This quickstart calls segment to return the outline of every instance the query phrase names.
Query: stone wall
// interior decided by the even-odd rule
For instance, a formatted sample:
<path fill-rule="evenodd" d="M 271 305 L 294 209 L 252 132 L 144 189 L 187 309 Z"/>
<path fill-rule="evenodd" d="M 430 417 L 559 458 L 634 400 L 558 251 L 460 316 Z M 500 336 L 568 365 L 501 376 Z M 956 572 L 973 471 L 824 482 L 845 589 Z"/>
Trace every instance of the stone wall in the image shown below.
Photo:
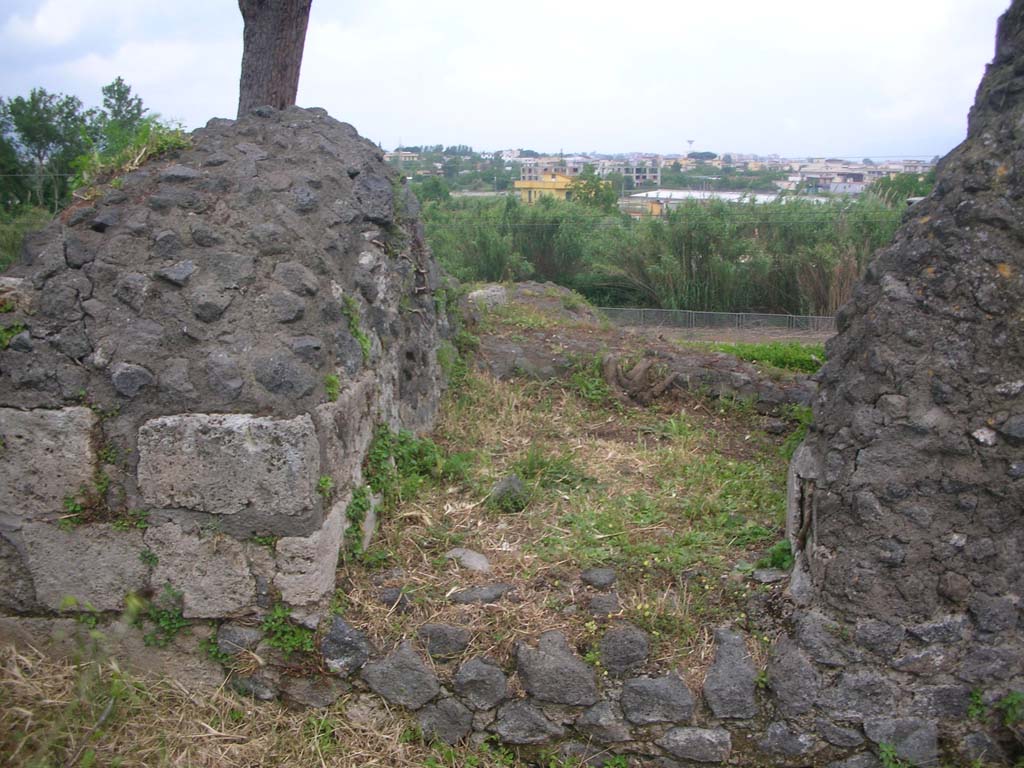
<path fill-rule="evenodd" d="M 238 617 L 280 600 L 311 623 L 331 592 L 347 506 L 376 424 L 417 431 L 431 427 L 441 389 L 435 352 L 448 320 L 438 312 L 439 271 L 424 244 L 416 200 L 384 164 L 379 150 L 321 110 L 282 110 L 261 109 L 237 121 L 215 120 L 193 134 L 191 147 L 172 159 L 152 162 L 103 186 L 97 197 L 77 204 L 26 245 L 22 260 L 0 282 L 0 321 L 9 339 L 0 353 L 0 609 L 21 615 L 123 610 L 127 595 L 156 596 L 168 585 L 179 592 L 185 618 Z"/>
<path fill-rule="evenodd" d="M 935 192 L 909 209 L 893 244 L 879 253 L 838 318 L 839 334 L 827 345 L 828 362 L 820 374 L 814 429 L 791 463 L 788 532 L 798 556 L 791 593 L 800 606 L 793 639 L 776 647 L 776 667 L 790 680 L 779 702 L 808 724 L 813 717 L 825 718 L 829 728 L 860 729 L 870 738 L 896 744 L 898 754 L 919 764 L 935 761 L 940 745 L 951 757 L 995 763 L 1021 756 L 1021 743 L 993 717 L 968 718 L 973 695 L 975 714 L 1024 689 L 1024 454 L 1024 146 L 1024 4 L 1016 1 L 1000 22 L 995 57 L 982 82 L 968 120 L 968 139 L 939 164 Z"/>

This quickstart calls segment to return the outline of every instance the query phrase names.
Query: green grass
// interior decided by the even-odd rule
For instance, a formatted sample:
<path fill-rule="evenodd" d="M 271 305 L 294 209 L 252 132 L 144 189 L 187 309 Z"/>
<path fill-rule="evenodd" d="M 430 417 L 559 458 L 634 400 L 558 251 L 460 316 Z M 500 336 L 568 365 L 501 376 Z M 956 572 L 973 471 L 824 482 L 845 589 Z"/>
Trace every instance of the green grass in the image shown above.
<path fill-rule="evenodd" d="M 757 344 L 749 343 L 721 343 L 710 345 L 713 349 L 733 355 L 745 361 L 763 364 L 786 370 L 808 373 L 814 373 L 821 367 L 825 360 L 824 344 L 806 344 L 798 342 L 770 342 Z"/>

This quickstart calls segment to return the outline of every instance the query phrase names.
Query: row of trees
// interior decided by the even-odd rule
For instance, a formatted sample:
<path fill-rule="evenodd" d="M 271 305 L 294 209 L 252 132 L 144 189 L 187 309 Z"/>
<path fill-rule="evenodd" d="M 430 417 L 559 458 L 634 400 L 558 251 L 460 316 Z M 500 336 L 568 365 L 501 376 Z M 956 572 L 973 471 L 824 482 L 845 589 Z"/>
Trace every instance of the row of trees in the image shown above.
<path fill-rule="evenodd" d="M 453 198 L 426 202 L 424 209 L 428 238 L 441 263 L 460 279 L 487 281 L 532 278 L 548 280 L 576 289 L 596 303 L 614 306 L 640 306 L 702 310 L 832 314 L 846 300 L 872 252 L 891 240 L 903 210 L 871 195 L 854 201 L 842 198 L 822 204 L 790 197 L 768 204 L 689 201 L 672 210 L 667 218 L 635 221 L 592 201 L 557 201 L 548 197 L 533 205 L 523 205 L 514 197 L 488 201 Z"/>
<path fill-rule="evenodd" d="M 0 100 L 0 205 L 7 213 L 34 205 L 55 212 L 67 203 L 77 175 L 94 156 L 114 156 L 130 144 L 148 120 L 141 98 L 133 94 L 130 86 L 119 77 L 102 88 L 102 108 L 84 108 L 78 97 L 49 92 L 42 88 L 34 88 L 27 97 L 20 96 Z"/>

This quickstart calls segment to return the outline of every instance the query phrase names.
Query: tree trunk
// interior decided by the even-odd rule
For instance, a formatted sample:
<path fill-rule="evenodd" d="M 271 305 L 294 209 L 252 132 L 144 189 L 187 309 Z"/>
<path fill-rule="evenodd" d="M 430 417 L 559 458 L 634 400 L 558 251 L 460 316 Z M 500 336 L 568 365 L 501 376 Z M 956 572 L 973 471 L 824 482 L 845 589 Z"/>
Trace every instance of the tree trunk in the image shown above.
<path fill-rule="evenodd" d="M 238 113 L 239 118 L 255 107 L 266 105 L 279 109 L 295 104 L 305 37 L 312 0 L 238 0 L 244 23 L 243 46 Z"/>

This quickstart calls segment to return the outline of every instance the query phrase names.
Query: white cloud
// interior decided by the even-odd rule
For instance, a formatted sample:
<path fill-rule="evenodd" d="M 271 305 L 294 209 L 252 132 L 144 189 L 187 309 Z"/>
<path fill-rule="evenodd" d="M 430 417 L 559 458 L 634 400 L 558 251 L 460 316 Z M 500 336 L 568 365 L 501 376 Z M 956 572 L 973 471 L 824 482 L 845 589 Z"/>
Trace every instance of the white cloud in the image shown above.
<path fill-rule="evenodd" d="M 18 14 L 11 15 L 4 26 L 4 32 L 16 41 L 47 46 L 59 46 L 76 39 L 85 28 L 97 25 L 121 26 L 127 17 L 139 11 L 139 4 L 121 0 L 46 0 L 29 17 Z"/>

